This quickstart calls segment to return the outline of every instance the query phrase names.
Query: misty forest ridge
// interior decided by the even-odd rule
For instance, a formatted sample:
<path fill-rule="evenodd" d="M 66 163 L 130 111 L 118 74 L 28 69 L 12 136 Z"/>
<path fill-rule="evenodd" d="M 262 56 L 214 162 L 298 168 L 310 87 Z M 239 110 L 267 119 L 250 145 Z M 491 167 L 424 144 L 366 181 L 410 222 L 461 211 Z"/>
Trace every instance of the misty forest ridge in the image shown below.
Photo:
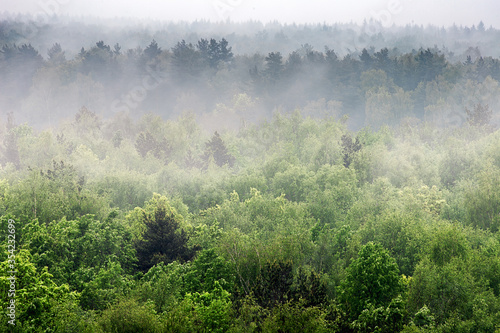
<path fill-rule="evenodd" d="M 0 291 L 0 332 L 489 332 L 500 332 L 500 30 L 484 25 L 439 27 L 414 25 L 383 27 L 372 21 L 361 24 L 290 24 L 250 22 L 132 23 L 97 19 L 84 22 L 57 15 L 43 23 L 3 14 L 0 18 L 0 227 L 2 231 Z"/>

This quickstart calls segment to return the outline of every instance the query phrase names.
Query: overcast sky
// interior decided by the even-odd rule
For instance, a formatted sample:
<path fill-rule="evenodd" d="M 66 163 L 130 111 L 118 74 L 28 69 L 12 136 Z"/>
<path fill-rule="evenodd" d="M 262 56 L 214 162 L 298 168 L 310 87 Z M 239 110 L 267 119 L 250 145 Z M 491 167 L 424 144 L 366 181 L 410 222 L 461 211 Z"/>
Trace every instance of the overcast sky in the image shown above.
<path fill-rule="evenodd" d="M 430 24 L 447 27 L 453 24 L 472 26 L 482 20 L 487 27 L 492 26 L 500 28 L 498 17 L 500 6 L 500 0 L 459 0 L 451 1 L 423 0 L 290 0 L 283 1 L 265 0 L 76 0 L 0 0 L 0 11 L 17 12 L 47 15 L 52 14 L 86 15 L 111 18 L 116 17 L 130 17 L 180 21 L 191 21 L 199 19 L 214 21 L 227 20 L 236 21 L 259 20 L 265 22 L 277 20 L 283 23 L 316 23 L 355 22 L 360 23 L 365 19 L 375 18 L 387 26 L 392 24 L 403 25 L 410 23 L 426 25 Z"/>

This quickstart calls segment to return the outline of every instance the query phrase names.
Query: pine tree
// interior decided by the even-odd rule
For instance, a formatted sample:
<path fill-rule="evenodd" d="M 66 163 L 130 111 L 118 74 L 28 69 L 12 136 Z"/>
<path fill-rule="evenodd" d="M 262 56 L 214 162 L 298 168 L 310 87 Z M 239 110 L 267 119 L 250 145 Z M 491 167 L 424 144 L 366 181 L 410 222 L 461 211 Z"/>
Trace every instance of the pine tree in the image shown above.
<path fill-rule="evenodd" d="M 164 206 L 156 209 L 153 216 L 144 213 L 143 220 L 147 228 L 141 239 L 135 243 L 135 247 L 137 252 L 137 256 L 139 260 L 139 268 L 145 271 L 151 267 L 161 262 L 167 264 L 176 260 L 183 262 L 192 259 L 196 249 L 190 249 L 187 245 L 189 238 L 186 232 L 180 228 L 178 219 L 173 211 L 168 212 Z"/>
<path fill-rule="evenodd" d="M 227 148 L 224 143 L 217 131 L 216 131 L 210 141 L 206 143 L 206 147 L 205 152 L 203 156 L 203 159 L 207 165 L 212 158 L 216 164 L 221 167 L 228 164 L 231 168 L 234 164 L 235 158 L 229 153 Z"/>

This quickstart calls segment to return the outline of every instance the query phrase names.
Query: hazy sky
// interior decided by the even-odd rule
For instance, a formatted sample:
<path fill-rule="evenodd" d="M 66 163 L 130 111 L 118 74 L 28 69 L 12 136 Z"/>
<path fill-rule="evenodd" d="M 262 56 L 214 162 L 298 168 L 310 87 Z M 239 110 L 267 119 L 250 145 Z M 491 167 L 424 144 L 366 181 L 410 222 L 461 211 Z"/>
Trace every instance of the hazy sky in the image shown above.
<path fill-rule="evenodd" d="M 18 12 L 47 15 L 55 14 L 86 15 L 105 17 L 132 17 L 179 21 L 177 20 L 192 21 L 198 19 L 217 21 L 229 19 L 233 21 L 259 20 L 265 22 L 272 21 L 306 23 L 361 22 L 365 19 L 376 18 L 386 26 L 393 24 L 403 25 L 409 23 L 448 26 L 453 24 L 470 26 L 483 20 L 486 27 L 493 26 L 500 29 L 498 17 L 500 6 L 500 0 L 459 0 L 451 1 L 423 0 L 290 0 L 283 1 L 267 0 L 105 0 L 0 0 L 0 11 Z"/>

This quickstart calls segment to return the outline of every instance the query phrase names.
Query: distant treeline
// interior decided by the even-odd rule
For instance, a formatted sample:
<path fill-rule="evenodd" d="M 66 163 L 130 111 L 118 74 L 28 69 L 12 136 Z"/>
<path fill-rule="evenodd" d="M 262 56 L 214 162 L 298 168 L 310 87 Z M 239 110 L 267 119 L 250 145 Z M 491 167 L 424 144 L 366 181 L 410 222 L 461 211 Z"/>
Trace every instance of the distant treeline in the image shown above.
<path fill-rule="evenodd" d="M 432 122 L 440 126 L 456 125 L 465 122 L 466 110 L 480 103 L 493 109 L 492 122 L 499 123 L 498 115 L 495 111 L 499 103 L 500 62 L 498 58 L 481 55 L 480 49 L 472 44 L 463 50 L 463 62 L 444 47 L 419 48 L 403 53 L 396 43 L 377 50 L 374 46 L 352 51 L 344 55 L 326 45 L 323 50 L 316 50 L 311 41 L 288 53 L 282 52 L 288 48 L 277 42 L 274 51 L 264 54 L 257 52 L 241 54 L 235 52 L 229 40 L 243 37 L 201 38 L 194 42 L 187 41 L 193 37 L 187 34 L 171 45 L 163 45 L 153 39 L 144 47 L 123 48 L 120 43 L 109 44 L 101 39 L 92 46 L 83 45 L 78 54 L 68 56 L 61 43 L 55 42 L 47 51 L 47 59 L 31 44 L 4 43 L 0 52 L 0 106 L 4 113 L 13 112 L 19 120 L 46 125 L 75 114 L 83 106 L 106 117 L 122 111 L 139 116 L 147 112 L 159 113 L 166 118 L 172 118 L 187 110 L 202 115 L 213 112 L 240 115 L 238 124 L 271 115 L 273 110 L 282 107 L 288 112 L 300 107 L 307 116 L 337 116 L 348 115 L 354 128 L 366 125 L 398 124 L 404 119 Z M 231 104 L 239 94 L 246 94 L 254 100 L 251 108 Z M 497 31 L 480 26 L 469 31 L 470 35 L 493 36 Z M 4 32 L 3 40 L 11 40 L 10 33 Z M 449 35 L 455 30 L 465 32 L 458 29 L 443 30 Z M 4 27 L 14 23 L 5 21 Z"/>

